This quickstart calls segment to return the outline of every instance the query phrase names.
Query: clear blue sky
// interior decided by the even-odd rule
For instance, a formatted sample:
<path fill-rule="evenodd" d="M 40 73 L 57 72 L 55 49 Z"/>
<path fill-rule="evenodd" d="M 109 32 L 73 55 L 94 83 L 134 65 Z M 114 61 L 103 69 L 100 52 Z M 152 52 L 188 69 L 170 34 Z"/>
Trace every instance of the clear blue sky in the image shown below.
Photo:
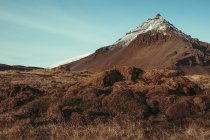
<path fill-rule="evenodd" d="M 144 21 L 155 16 L 158 12 L 165 18 L 177 27 L 193 37 L 198 38 L 203 41 L 210 42 L 210 0 L 128 0 L 0 0 L 0 63 L 3 63 L 12 65 L 17 64 L 31 66 L 49 67 L 57 63 L 61 62 L 70 58 L 92 52 L 96 49 L 113 43 L 127 32 L 135 28 Z"/>

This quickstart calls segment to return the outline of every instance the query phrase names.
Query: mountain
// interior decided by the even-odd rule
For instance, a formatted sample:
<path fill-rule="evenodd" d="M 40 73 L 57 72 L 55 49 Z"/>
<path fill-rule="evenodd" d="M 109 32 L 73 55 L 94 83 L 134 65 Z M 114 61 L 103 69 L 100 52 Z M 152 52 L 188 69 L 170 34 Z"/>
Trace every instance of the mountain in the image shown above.
<path fill-rule="evenodd" d="M 9 66 L 11 65 L 1 64 L 0 65 L 0 71 L 13 70 L 26 71 L 28 71 L 38 69 L 42 69 L 44 68 L 34 67 L 29 67 L 17 65 Z"/>
<path fill-rule="evenodd" d="M 109 46 L 104 47 L 97 50 L 92 54 L 84 58 L 74 62 L 60 66 L 61 69 L 81 70 L 102 71 L 106 69 L 110 68 L 116 65 L 133 66 L 140 67 L 144 69 L 159 68 L 180 69 L 190 73 L 206 73 L 210 71 L 209 67 L 210 65 L 210 44 L 195 39 L 188 35 L 184 33 L 162 17 L 159 13 L 153 18 L 148 20 L 134 30 L 129 32 L 113 44 Z"/>
<path fill-rule="evenodd" d="M 68 137 L 74 137 L 74 139 L 122 139 L 166 139 L 191 139 L 195 138 L 200 139 L 210 139 L 209 125 L 210 119 L 210 75 L 186 75 L 182 72 L 169 69 L 180 69 L 188 73 L 205 73 L 209 72 L 208 66 L 210 66 L 209 57 L 210 52 L 209 48 L 210 44 L 202 42 L 187 35 L 171 24 L 158 14 L 155 18 L 150 19 L 134 30 L 128 33 L 112 45 L 98 49 L 95 53 L 76 61 L 61 66 L 53 69 L 41 69 L 33 67 L 0 65 L 0 139 L 43 139 L 65 139 Z"/>

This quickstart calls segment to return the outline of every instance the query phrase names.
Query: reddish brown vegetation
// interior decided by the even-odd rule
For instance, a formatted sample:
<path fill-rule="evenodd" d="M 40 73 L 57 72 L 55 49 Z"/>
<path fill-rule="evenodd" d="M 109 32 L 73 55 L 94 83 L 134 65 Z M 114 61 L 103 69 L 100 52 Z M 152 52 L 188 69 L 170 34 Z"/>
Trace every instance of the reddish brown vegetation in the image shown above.
<path fill-rule="evenodd" d="M 53 124 L 69 123 L 75 125 L 88 125 L 94 123 L 106 123 L 112 121 L 114 121 L 120 124 L 126 120 L 127 121 L 138 123 L 149 126 L 158 124 L 163 125 L 168 125 L 172 122 L 177 121 L 196 118 L 203 118 L 209 112 L 210 98 L 209 94 L 192 82 L 183 76 L 182 73 L 172 70 L 144 70 L 133 67 L 123 67 L 117 66 L 112 69 L 94 75 L 88 72 L 73 73 L 65 71 L 59 72 L 59 70 L 53 71 L 43 72 L 26 73 L 20 72 L 11 73 L 13 79 L 10 83 L 4 82 L 9 79 L 10 73 L 2 73 L 1 85 L 5 86 L 1 88 L 0 101 L 0 118 L 1 128 L 27 125 L 38 126 Z M 21 84 L 17 84 L 19 77 L 21 80 Z"/>

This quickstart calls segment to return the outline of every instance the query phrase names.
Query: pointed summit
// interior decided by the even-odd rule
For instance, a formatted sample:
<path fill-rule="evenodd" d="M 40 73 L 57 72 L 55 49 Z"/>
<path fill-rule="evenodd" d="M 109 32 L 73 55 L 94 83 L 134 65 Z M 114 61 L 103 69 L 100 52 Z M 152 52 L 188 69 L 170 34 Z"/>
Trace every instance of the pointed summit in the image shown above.
<path fill-rule="evenodd" d="M 161 15 L 159 13 L 155 16 L 157 17 L 161 17 Z"/>
<path fill-rule="evenodd" d="M 116 42 L 115 41 L 114 45 L 118 45 L 125 46 L 129 45 L 129 43 L 135 39 L 138 35 L 146 33 L 150 31 L 154 31 L 160 33 L 164 34 L 162 35 L 167 35 L 168 31 L 170 31 L 176 34 L 176 35 L 180 35 L 182 36 L 189 37 L 183 33 L 183 32 L 179 30 L 169 22 L 166 20 L 158 13 L 154 18 L 150 19 L 149 19 L 145 22 L 144 22 L 138 27 L 135 30 L 131 31 L 128 33 L 123 37 Z"/>

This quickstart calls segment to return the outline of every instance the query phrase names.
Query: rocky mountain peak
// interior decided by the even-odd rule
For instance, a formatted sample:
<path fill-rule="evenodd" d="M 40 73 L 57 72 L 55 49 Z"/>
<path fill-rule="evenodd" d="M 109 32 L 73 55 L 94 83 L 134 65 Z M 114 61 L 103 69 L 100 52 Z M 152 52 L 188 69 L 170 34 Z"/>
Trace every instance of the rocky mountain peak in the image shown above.
<path fill-rule="evenodd" d="M 182 31 L 178 29 L 172 24 L 165 19 L 159 14 L 157 14 L 154 18 L 150 19 L 149 19 L 141 24 L 140 26 L 133 30 L 127 33 L 124 37 L 120 38 L 117 42 L 114 43 L 114 45 L 123 46 L 128 46 L 138 35 L 146 33 L 150 31 L 154 31 L 160 33 L 161 33 L 166 36 L 170 30 L 172 32 L 170 33 L 175 33 L 176 35 L 183 36 L 187 38 L 190 37 L 182 32 Z"/>
<path fill-rule="evenodd" d="M 159 13 L 155 16 L 157 17 L 161 17 L 161 15 Z"/>

